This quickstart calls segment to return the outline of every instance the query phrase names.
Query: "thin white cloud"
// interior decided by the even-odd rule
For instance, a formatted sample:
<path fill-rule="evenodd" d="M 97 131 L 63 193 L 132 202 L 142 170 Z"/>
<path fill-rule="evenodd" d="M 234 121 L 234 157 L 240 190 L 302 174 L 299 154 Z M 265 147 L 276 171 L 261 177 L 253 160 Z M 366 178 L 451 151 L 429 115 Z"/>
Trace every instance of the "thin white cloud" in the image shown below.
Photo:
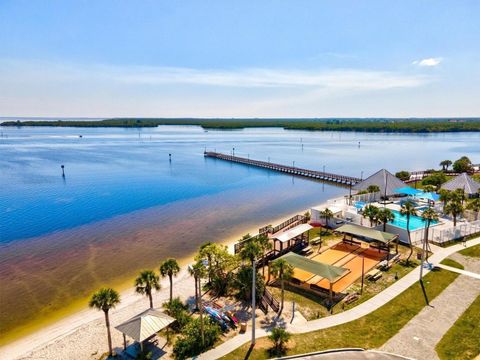
<path fill-rule="evenodd" d="M 411 93 L 438 79 L 431 75 L 393 71 L 354 69 L 277 69 L 255 68 L 231 69 L 200 69 L 186 68 L 73 64 L 53 62 L 0 60 L 0 103 L 1 115 L 84 116 L 102 117 L 119 116 L 209 116 L 213 117 L 258 116 L 316 116 L 327 115 L 333 101 L 339 103 L 343 101 L 344 109 L 336 115 L 340 116 L 348 110 L 347 117 L 356 111 L 357 105 L 368 99 L 384 96 L 403 96 L 398 94 Z"/>
<path fill-rule="evenodd" d="M 437 57 L 433 58 L 429 58 L 418 60 L 413 61 L 413 64 L 416 65 L 423 67 L 433 67 L 437 66 L 441 63 L 443 59 L 440 57 Z"/>
<path fill-rule="evenodd" d="M 4 70 L 11 68 L 3 75 L 14 74 L 16 83 L 22 82 L 22 79 L 30 81 L 42 81 L 62 83 L 81 83 L 103 81 L 115 82 L 119 84 L 144 86 L 181 85 L 196 85 L 214 87 L 261 88 L 286 88 L 325 89 L 350 91 L 381 90 L 397 88 L 408 88 L 421 86 L 432 81 L 432 78 L 425 75 L 399 73 L 401 72 L 351 69 L 312 69 L 308 70 L 252 68 L 222 70 L 224 69 L 204 69 L 161 67 L 127 66 L 83 65 L 40 63 L 14 63 L 10 65 L 0 62 Z"/>
<path fill-rule="evenodd" d="M 281 69 L 249 69 L 227 70 L 204 70 L 184 68 L 143 68 L 115 69 L 110 68 L 106 73 L 117 81 L 135 84 L 189 84 L 226 87 L 243 87 L 247 88 L 266 87 L 286 88 L 290 87 L 321 88 L 352 90 L 379 90 L 392 88 L 413 87 L 421 86 L 430 80 L 424 76 L 402 74 L 393 72 L 364 70 L 341 69 L 329 70 L 303 70 Z"/>

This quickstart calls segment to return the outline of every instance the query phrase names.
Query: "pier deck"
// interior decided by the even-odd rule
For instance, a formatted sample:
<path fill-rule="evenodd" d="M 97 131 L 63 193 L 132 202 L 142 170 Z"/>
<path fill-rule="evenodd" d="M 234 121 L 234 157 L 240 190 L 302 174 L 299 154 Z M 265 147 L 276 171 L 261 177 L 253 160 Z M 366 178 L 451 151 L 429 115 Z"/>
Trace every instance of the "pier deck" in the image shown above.
<path fill-rule="evenodd" d="M 311 170 L 268 162 L 239 157 L 237 156 L 224 154 L 216 152 L 211 152 L 205 151 L 204 156 L 206 157 L 219 159 L 227 161 L 239 163 L 268 169 L 298 176 L 345 185 L 349 186 L 354 185 L 360 182 L 360 178 L 319 171 Z"/>

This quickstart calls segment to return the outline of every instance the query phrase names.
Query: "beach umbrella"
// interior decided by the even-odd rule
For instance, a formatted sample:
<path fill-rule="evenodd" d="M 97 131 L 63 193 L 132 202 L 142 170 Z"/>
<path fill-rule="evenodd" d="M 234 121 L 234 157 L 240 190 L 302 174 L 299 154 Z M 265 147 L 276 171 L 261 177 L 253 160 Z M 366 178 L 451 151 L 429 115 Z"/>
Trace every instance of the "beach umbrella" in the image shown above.
<path fill-rule="evenodd" d="M 414 195 L 412 196 L 418 195 L 424 193 L 420 190 L 419 190 L 406 186 L 408 187 L 403 187 L 395 189 L 395 193 L 403 194 L 408 195 Z"/>
<path fill-rule="evenodd" d="M 424 193 L 416 196 L 417 198 L 426 200 L 430 201 L 434 201 L 434 202 L 439 200 L 440 199 L 440 195 L 437 194 L 432 192 L 427 192 L 429 193 Z"/>

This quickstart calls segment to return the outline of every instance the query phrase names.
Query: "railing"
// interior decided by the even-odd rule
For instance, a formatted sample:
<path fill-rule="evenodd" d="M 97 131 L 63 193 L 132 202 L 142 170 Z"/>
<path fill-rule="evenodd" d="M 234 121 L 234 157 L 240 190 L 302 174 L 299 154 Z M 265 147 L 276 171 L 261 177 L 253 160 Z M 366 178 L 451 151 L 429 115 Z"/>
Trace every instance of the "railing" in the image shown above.
<path fill-rule="evenodd" d="M 287 173 L 294 175 L 317 179 L 318 180 L 327 181 L 347 185 L 354 185 L 362 180 L 360 178 L 331 173 L 317 171 L 290 166 L 261 161 L 245 158 L 214 152 L 209 152 L 205 151 L 203 156 L 214 158 L 260 167 Z"/>
<path fill-rule="evenodd" d="M 457 226 L 453 226 L 449 228 L 445 229 L 438 228 L 437 230 L 435 227 L 429 229 L 429 241 L 435 244 L 443 245 L 455 240 L 460 240 L 466 237 L 471 236 L 476 234 L 480 234 L 480 220 L 477 221 L 461 223 L 457 223 Z"/>
<path fill-rule="evenodd" d="M 257 239 L 262 236 L 264 236 L 270 233 L 275 233 L 297 222 L 302 223 L 307 223 L 307 218 L 302 215 L 296 215 L 274 227 L 268 225 L 259 229 L 259 234 L 254 235 L 247 239 L 243 239 L 235 244 L 234 245 L 234 254 L 238 254 L 246 243 L 249 241 Z"/>
<path fill-rule="evenodd" d="M 276 312 L 278 312 L 280 308 L 280 304 L 278 300 L 276 300 L 270 292 L 266 289 L 265 290 L 262 299 L 265 299 L 266 303 Z"/>

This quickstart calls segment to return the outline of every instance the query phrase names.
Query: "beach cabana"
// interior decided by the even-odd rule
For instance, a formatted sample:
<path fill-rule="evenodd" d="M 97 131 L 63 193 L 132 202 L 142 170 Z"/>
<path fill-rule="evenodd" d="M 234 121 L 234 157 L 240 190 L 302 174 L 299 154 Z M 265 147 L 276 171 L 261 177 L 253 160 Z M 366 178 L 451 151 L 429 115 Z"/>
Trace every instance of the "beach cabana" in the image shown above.
<path fill-rule="evenodd" d="M 311 274 L 319 276 L 328 280 L 329 284 L 329 291 L 330 301 L 334 300 L 333 299 L 333 295 L 332 284 L 334 283 L 347 274 L 349 270 L 344 268 L 322 263 L 299 255 L 292 252 L 285 254 L 279 258 L 284 260 L 295 268 L 298 268 Z"/>
<path fill-rule="evenodd" d="M 343 242 L 353 242 L 353 237 L 363 239 L 367 239 L 375 242 L 379 244 L 379 248 L 389 251 L 391 242 L 396 241 L 397 247 L 397 253 L 398 251 L 398 244 L 399 234 L 393 234 L 362 226 L 353 224 L 346 224 L 336 229 L 336 231 L 341 233 L 344 235 Z M 350 236 L 350 239 L 347 239 L 347 236 Z"/>
<path fill-rule="evenodd" d="M 441 188 L 446 190 L 453 191 L 457 189 L 462 189 L 466 195 L 472 196 L 478 194 L 480 187 L 480 183 L 476 181 L 466 173 L 462 173 L 449 181 L 443 184 Z"/>
<path fill-rule="evenodd" d="M 369 186 L 374 185 L 378 186 L 380 190 L 379 195 L 385 197 L 391 196 L 397 194 L 396 189 L 407 187 L 407 185 L 402 181 L 385 169 L 381 169 L 361 182 L 353 186 L 352 189 L 357 191 L 366 190 Z"/>
<path fill-rule="evenodd" d="M 299 241 L 302 242 L 308 239 L 308 231 L 314 227 L 308 224 L 300 224 L 286 231 L 275 234 L 273 237 L 274 246 L 273 247 L 274 251 L 281 252 L 288 249 L 293 246 L 297 245 Z M 278 251 L 277 249 L 276 244 L 280 244 Z"/>
<path fill-rule="evenodd" d="M 143 346 L 143 342 L 156 335 L 156 333 L 172 324 L 177 320 L 160 311 L 155 309 L 149 309 L 135 316 L 114 328 L 123 333 L 124 345 L 125 351 L 127 347 L 126 340 L 126 336 L 127 336 L 140 343 L 141 348 Z"/>

